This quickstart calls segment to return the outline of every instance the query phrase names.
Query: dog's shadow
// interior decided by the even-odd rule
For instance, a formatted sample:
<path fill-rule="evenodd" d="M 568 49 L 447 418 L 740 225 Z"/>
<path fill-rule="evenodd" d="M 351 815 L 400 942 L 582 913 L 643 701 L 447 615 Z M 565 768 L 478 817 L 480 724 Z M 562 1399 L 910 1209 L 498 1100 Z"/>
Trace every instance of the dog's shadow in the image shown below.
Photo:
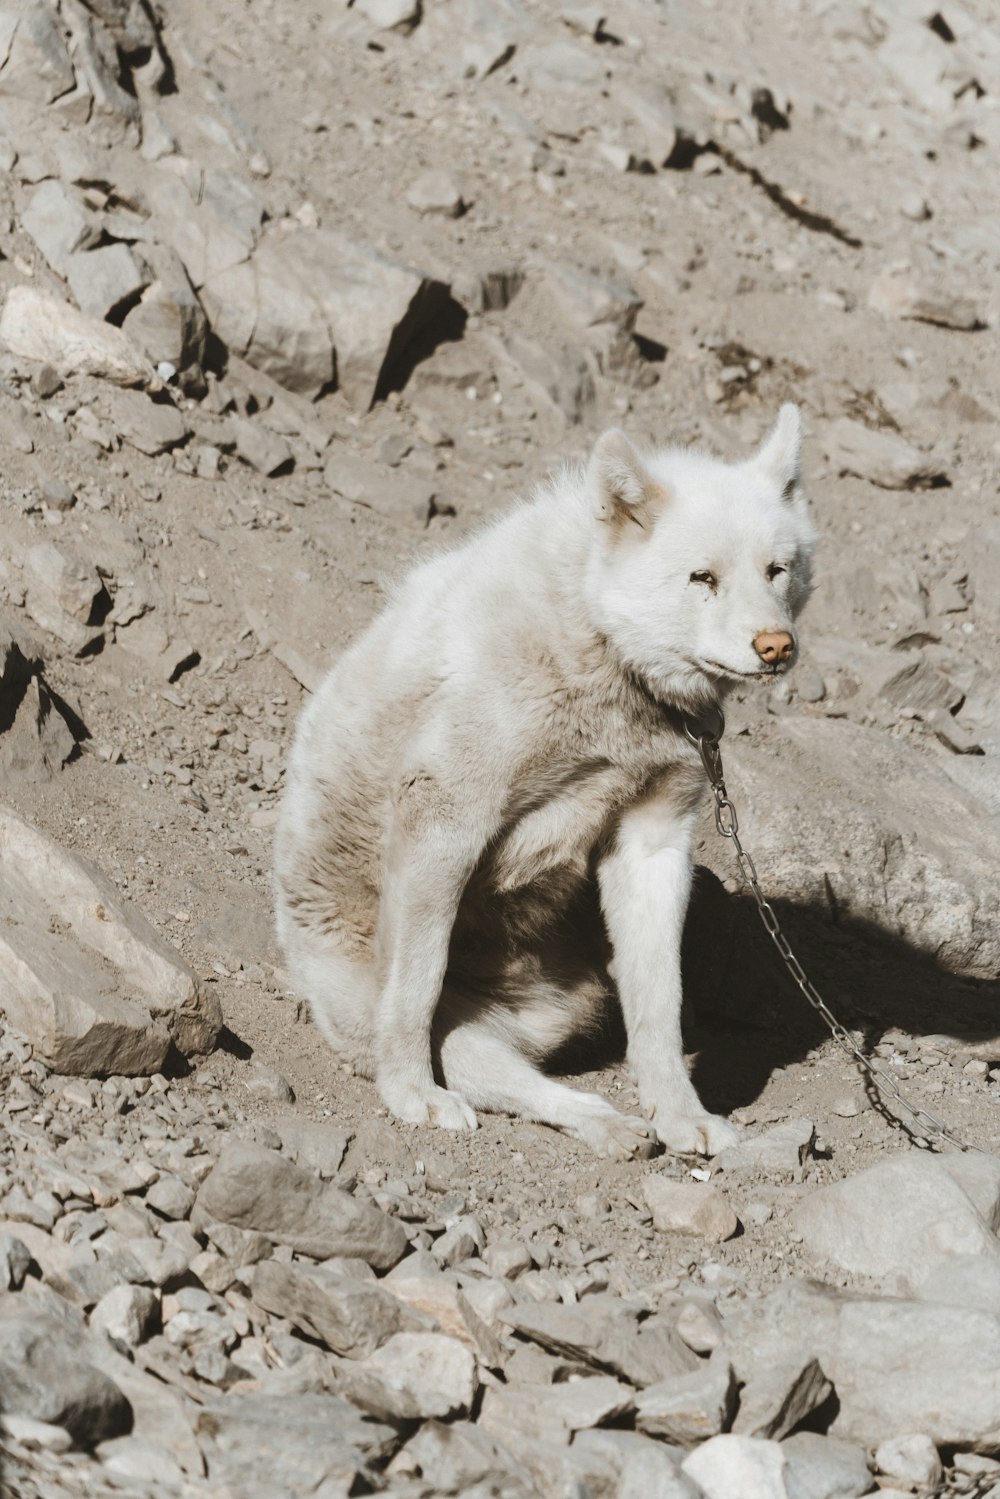
<path fill-rule="evenodd" d="M 760 921 L 751 897 L 728 895 L 714 872 L 698 866 L 682 946 L 685 1051 L 695 1055 L 692 1077 L 706 1109 L 725 1114 L 754 1103 L 777 1068 L 803 1061 L 831 1032 L 793 981 Z M 869 1051 L 894 1026 L 911 1036 L 946 1033 L 972 1042 L 997 1038 L 997 1056 L 1000 1061 L 1000 983 L 964 978 L 946 970 L 932 956 L 872 923 L 846 918 L 832 923 L 829 908 L 776 899 L 772 905 L 802 967 L 837 1019 L 861 1038 L 862 1050 Z M 624 1057 L 625 1036 L 620 1014 L 613 1014 L 599 1042 L 568 1050 L 557 1062 L 557 1071 L 587 1070 Z"/>
<path fill-rule="evenodd" d="M 692 1077 L 706 1108 L 725 1113 L 756 1100 L 775 1069 L 802 1060 L 831 1033 L 794 982 L 760 921 L 752 898 L 728 895 L 712 871 L 698 867 L 681 953 L 685 979 L 685 1048 L 697 1053 Z M 963 978 L 941 966 L 934 957 L 875 924 L 848 917 L 832 923 L 829 909 L 778 899 L 771 904 L 806 974 L 838 1020 L 861 1037 L 862 1050 L 869 1051 L 887 1030 L 897 1027 L 911 1037 L 944 1033 L 974 1042 L 997 1038 L 1000 1057 L 1000 983 Z"/>

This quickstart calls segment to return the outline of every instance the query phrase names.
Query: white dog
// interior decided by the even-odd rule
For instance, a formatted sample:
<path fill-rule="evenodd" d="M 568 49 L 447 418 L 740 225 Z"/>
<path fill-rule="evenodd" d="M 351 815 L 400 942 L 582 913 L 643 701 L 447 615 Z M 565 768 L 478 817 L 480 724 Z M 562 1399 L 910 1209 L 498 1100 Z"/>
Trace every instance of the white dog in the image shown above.
<path fill-rule="evenodd" d="M 417 567 L 385 610 L 341 658 L 303 715 L 292 753 L 275 859 L 279 930 L 294 983 L 337 1052 L 375 1080 L 384 1103 L 403 1121 L 474 1129 L 477 1107 L 547 1122 L 611 1155 L 650 1153 L 654 1133 L 670 1151 L 714 1154 L 737 1136 L 728 1121 L 704 1111 L 686 1071 L 681 1042 L 680 944 L 692 870 L 692 826 L 707 783 L 684 722 L 703 723 L 737 680 L 769 678 L 791 666 L 797 650 L 793 623 L 809 591 L 813 533 L 800 484 L 798 410 L 787 404 L 761 450 L 739 465 L 678 448 L 640 455 L 617 429 L 600 437 L 586 470 L 566 472 L 529 501 L 457 548 Z M 611 973 L 628 1034 L 628 1057 L 650 1125 L 544 1075 L 540 1065 L 571 1037 L 595 1025 L 607 1000 Z M 595 889 L 613 956 L 603 952 Z"/>

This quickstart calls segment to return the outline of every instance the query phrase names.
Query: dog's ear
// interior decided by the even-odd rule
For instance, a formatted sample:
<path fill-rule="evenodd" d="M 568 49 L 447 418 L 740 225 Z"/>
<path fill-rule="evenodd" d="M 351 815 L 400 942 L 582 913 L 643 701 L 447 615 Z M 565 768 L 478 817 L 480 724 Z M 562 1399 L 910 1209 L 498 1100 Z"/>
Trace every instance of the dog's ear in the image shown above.
<path fill-rule="evenodd" d="M 601 436 L 594 448 L 590 465 L 590 478 L 597 502 L 599 519 L 615 525 L 630 524 L 646 529 L 652 525 L 656 509 L 664 498 L 664 491 L 647 469 L 640 455 L 620 429 L 610 429 Z"/>
<path fill-rule="evenodd" d="M 793 500 L 801 480 L 800 450 L 801 446 L 801 420 L 799 408 L 790 402 L 781 407 L 776 424 L 752 461 L 754 467 L 765 474 L 780 490 L 783 500 Z"/>

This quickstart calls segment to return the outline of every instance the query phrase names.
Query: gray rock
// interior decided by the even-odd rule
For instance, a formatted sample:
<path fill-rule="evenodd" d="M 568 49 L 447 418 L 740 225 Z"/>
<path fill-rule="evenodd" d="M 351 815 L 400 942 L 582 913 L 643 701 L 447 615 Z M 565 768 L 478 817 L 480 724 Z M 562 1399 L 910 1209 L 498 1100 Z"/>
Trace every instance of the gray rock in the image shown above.
<path fill-rule="evenodd" d="M 52 269 L 65 280 L 74 255 L 98 244 L 101 236 L 100 225 L 85 207 L 79 197 L 57 179 L 49 179 L 39 184 L 21 216 L 21 225 L 34 241 Z"/>
<path fill-rule="evenodd" d="M 107 1295 L 124 1283 L 137 1283 L 147 1279 L 145 1267 L 130 1251 L 112 1252 L 109 1244 L 106 1251 L 96 1260 L 88 1247 L 77 1250 L 73 1258 L 62 1270 L 45 1269 L 46 1282 L 68 1301 L 85 1310 L 93 1307 Z"/>
<path fill-rule="evenodd" d="M 701 1238 L 712 1243 L 721 1242 L 732 1237 L 739 1229 L 739 1220 L 721 1192 L 710 1185 L 673 1179 L 653 1173 L 643 1178 L 643 1194 L 653 1216 L 653 1225 L 657 1231 Z"/>
<path fill-rule="evenodd" d="M 924 716 L 932 709 L 941 709 L 949 713 L 961 705 L 964 695 L 945 674 L 921 657 L 893 674 L 880 688 L 881 695 L 898 707 L 910 709 Z"/>
<path fill-rule="evenodd" d="M 75 253 L 68 257 L 64 274 L 80 310 L 96 318 L 107 319 L 138 295 L 149 282 L 146 272 L 126 245 L 118 243 Z"/>
<path fill-rule="evenodd" d="M 388 1269 L 400 1259 L 408 1243 L 403 1226 L 376 1209 L 284 1160 L 281 1156 L 257 1146 L 239 1143 L 228 1146 L 199 1190 L 196 1208 L 210 1218 L 258 1231 L 305 1254 L 321 1259 L 339 1255 L 360 1257 L 377 1268 Z"/>
<path fill-rule="evenodd" d="M 150 666 L 157 675 L 167 682 L 172 681 L 179 672 L 199 654 L 190 639 L 172 636 L 151 616 L 144 616 L 130 621 L 127 628 L 116 631 L 116 642 L 129 652 L 139 657 Z"/>
<path fill-rule="evenodd" d="M 596 400 L 596 391 L 591 367 L 582 353 L 556 341 L 542 342 L 511 333 L 504 338 L 500 347 L 520 372 L 530 393 L 557 412 L 571 424 L 578 424 L 589 414 Z"/>
<path fill-rule="evenodd" d="M 314 1493 L 347 1494 L 358 1479 L 367 1480 L 371 1467 L 381 1467 L 399 1443 L 394 1427 L 371 1419 L 340 1396 L 311 1393 L 284 1395 L 272 1393 L 233 1394 L 215 1403 L 205 1402 L 197 1415 L 197 1433 L 214 1483 L 234 1493 L 256 1494 L 262 1474 L 280 1474 L 283 1493 Z"/>
<path fill-rule="evenodd" d="M 166 1443 L 130 1436 L 113 1439 L 100 1444 L 96 1456 L 100 1459 L 101 1467 L 117 1477 L 119 1483 L 129 1482 L 152 1486 L 173 1485 L 175 1489 L 185 1483 L 185 1473 Z"/>
<path fill-rule="evenodd" d="M 12 1234 L 0 1231 L 0 1290 L 19 1290 L 23 1284 L 28 1271 L 32 1263 L 32 1255 L 21 1239 Z"/>
<path fill-rule="evenodd" d="M 731 1366 L 725 1358 L 711 1358 L 703 1367 L 687 1375 L 676 1376 L 649 1386 L 638 1395 L 636 1401 L 636 1426 L 645 1433 L 684 1445 L 694 1444 L 727 1430 L 737 1404 L 736 1383 Z"/>
<path fill-rule="evenodd" d="M 270 476 L 291 465 L 293 461 L 292 449 L 286 440 L 277 433 L 271 431 L 260 422 L 236 415 L 230 415 L 226 424 L 227 432 L 233 443 L 238 457 L 260 474 Z"/>
<path fill-rule="evenodd" d="M 572 40 L 559 40 L 530 45 L 520 50 L 517 57 L 518 77 L 544 97 L 553 92 L 565 94 L 589 90 L 599 87 L 605 76 L 605 67 L 597 50 L 583 46 Z"/>
<path fill-rule="evenodd" d="M 826 695 L 826 684 L 820 673 L 810 668 L 800 666 L 795 675 L 794 681 L 795 693 L 799 700 L 808 703 L 814 703 L 822 701 Z"/>
<path fill-rule="evenodd" d="M 431 1252 L 438 1264 L 444 1267 L 452 1266 L 482 1253 L 486 1243 L 486 1237 L 479 1220 L 472 1215 L 463 1215 L 448 1227 L 442 1235 L 434 1241 Z"/>
<path fill-rule="evenodd" d="M 484 1259 L 492 1272 L 506 1279 L 514 1279 L 532 1268 L 534 1262 L 527 1246 L 519 1240 L 508 1238 L 500 1238 L 492 1242 L 484 1252 Z"/>
<path fill-rule="evenodd" d="M 171 247 L 180 259 L 191 283 L 200 292 L 206 282 L 235 266 L 247 263 L 257 244 L 264 208 L 243 174 L 217 167 L 203 171 L 177 172 L 167 166 L 144 172 L 142 192 L 154 215 L 150 228 L 156 239 Z"/>
<path fill-rule="evenodd" d="M 408 189 L 406 195 L 406 202 L 419 213 L 447 218 L 459 218 L 467 207 L 457 184 L 449 174 L 440 170 L 432 170 L 420 174 Z"/>
<path fill-rule="evenodd" d="M 258 1263 L 262 1259 L 269 1257 L 273 1249 L 273 1242 L 263 1234 L 235 1227 L 227 1223 L 208 1221 L 203 1223 L 203 1230 L 210 1241 L 234 1267 L 239 1268 Z"/>
<path fill-rule="evenodd" d="M 697 1499 L 700 1490 L 679 1471 L 684 1451 L 636 1433 L 613 1429 L 592 1429 L 574 1435 L 572 1451 L 593 1454 L 612 1464 L 617 1472 L 617 1484 L 613 1491 L 616 1499 L 646 1499 L 655 1495 L 657 1499 Z"/>
<path fill-rule="evenodd" d="M 871 1447 L 891 1436 L 923 1431 L 939 1446 L 955 1446 L 990 1452 L 1000 1443 L 1000 1320 L 985 1312 L 904 1300 L 843 1294 L 819 1285 L 793 1281 L 760 1301 L 748 1303 L 728 1317 L 726 1351 L 739 1378 L 745 1382 L 777 1363 L 816 1358 L 835 1388 L 839 1408 L 830 1433 Z"/>
<path fill-rule="evenodd" d="M 406 1456 L 424 1475 L 433 1475 L 432 1481 L 442 1494 L 466 1492 L 474 1484 L 495 1484 L 509 1499 L 528 1499 L 536 1492 L 531 1475 L 499 1437 L 470 1422 L 456 1421 L 445 1424 L 433 1419 L 424 1423 L 403 1449 Z"/>
<path fill-rule="evenodd" d="M 815 1127 L 811 1121 L 803 1119 L 791 1119 L 777 1124 L 757 1135 L 744 1137 L 737 1144 L 728 1147 L 714 1159 L 715 1168 L 724 1171 L 754 1170 L 769 1176 L 794 1176 L 800 1171 L 810 1152 L 816 1136 Z"/>
<path fill-rule="evenodd" d="M 168 246 L 145 247 L 144 255 L 155 278 L 143 293 L 139 302 L 127 315 L 122 324 L 123 330 L 149 358 L 154 367 L 166 361 L 178 371 L 182 384 L 189 371 L 200 369 L 205 360 L 209 321 L 179 257 Z"/>
<path fill-rule="evenodd" d="M 98 601 L 106 589 L 104 581 L 95 567 L 64 547 L 59 547 L 49 542 L 41 542 L 29 548 L 25 557 L 33 599 L 38 603 L 40 590 L 44 594 L 46 602 L 64 612 L 81 625 L 90 625 Z"/>
<path fill-rule="evenodd" d="M 106 1293 L 97 1303 L 90 1314 L 90 1327 L 103 1329 L 115 1338 L 133 1348 L 145 1341 L 156 1329 L 159 1318 L 160 1303 L 158 1294 L 149 1287 L 140 1285 L 120 1285 Z"/>
<path fill-rule="evenodd" d="M 159 1071 L 172 1044 L 186 1056 L 211 1049 L 222 1025 L 217 996 L 202 987 L 193 972 L 136 910 L 122 904 L 112 883 L 81 858 L 62 849 L 9 810 L 0 808 L 0 905 L 3 911 L 0 974 L 0 1002 L 9 1022 L 30 1037 L 37 1056 L 55 1071 L 99 1075 L 111 1073 L 130 1075 Z"/>
<path fill-rule="evenodd" d="M 0 721 L 7 725 L 0 736 L 0 772 L 11 780 L 48 780 L 57 773 L 74 752 L 76 745 L 75 736 L 43 679 L 35 673 L 32 650 L 0 615 Z"/>
<path fill-rule="evenodd" d="M 1000 628 L 1000 521 L 985 520 L 967 535 L 964 544 L 965 554 L 975 558 L 974 576 L 976 584 L 976 614 L 995 628 Z"/>
<path fill-rule="evenodd" d="M 71 305 L 35 288 L 21 285 L 12 287 L 7 294 L 0 319 L 0 344 L 18 356 L 52 366 L 64 378 L 74 374 L 92 375 L 122 386 L 139 386 L 156 390 L 162 384 L 149 361 L 122 330 L 86 315 Z"/>
<path fill-rule="evenodd" d="M 434 491 L 432 485 L 415 480 L 412 475 L 348 454 L 338 454 L 331 457 L 324 469 L 324 481 L 335 493 L 375 511 L 394 524 L 423 529 L 427 523 Z"/>
<path fill-rule="evenodd" d="M 23 1416 L 0 1416 L 0 1430 L 15 1441 L 31 1449 L 54 1453 L 64 1453 L 70 1451 L 74 1445 L 72 1436 L 65 1428 Z"/>
<path fill-rule="evenodd" d="M 654 1316 L 641 1325 L 624 1304 L 613 1310 L 589 1296 L 585 1305 L 519 1304 L 499 1310 L 498 1320 L 553 1352 L 620 1375 L 629 1383 L 641 1389 L 673 1375 L 685 1375 L 700 1366 L 700 1361 L 666 1320 Z"/>
<path fill-rule="evenodd" d="M 879 1444 L 874 1455 L 877 1472 L 897 1481 L 906 1489 L 923 1489 L 936 1486 L 942 1477 L 943 1469 L 940 1456 L 935 1445 L 927 1435 L 914 1433 L 890 1438 Z"/>
<path fill-rule="evenodd" d="M 433 1332 L 399 1332 L 361 1363 L 342 1369 L 342 1380 L 353 1401 L 380 1418 L 391 1420 L 412 1420 L 432 1417 L 445 1418 L 468 1415 L 478 1386 L 475 1358 L 471 1351 L 452 1338 Z"/>
<path fill-rule="evenodd" d="M 624 142 L 639 164 L 656 170 L 673 164 L 684 133 L 678 127 L 674 108 L 665 90 L 659 92 L 623 85 L 615 90 L 616 100 L 629 123 Z"/>
<path fill-rule="evenodd" d="M 153 1286 L 162 1286 L 185 1275 L 199 1252 L 199 1246 L 193 1238 L 190 1244 L 185 1246 L 168 1242 L 161 1238 L 152 1236 L 130 1240 L 129 1251 L 141 1264 L 146 1278 Z"/>
<path fill-rule="evenodd" d="M 0 1407 L 5 1415 L 25 1416 L 67 1429 L 78 1444 L 87 1446 L 129 1430 L 132 1417 L 129 1403 L 115 1383 L 108 1376 L 64 1346 L 59 1329 L 27 1304 L 22 1315 L 9 1315 L 0 1320 Z"/>
<path fill-rule="evenodd" d="M 91 96 L 94 109 L 116 138 L 136 143 L 140 118 L 140 106 L 133 92 L 126 88 L 120 78 L 121 64 L 115 41 L 98 17 L 77 6 L 68 7 L 65 18 L 72 38 L 72 51 L 78 78 Z"/>
<path fill-rule="evenodd" d="M 781 1441 L 827 1400 L 833 1390 L 816 1359 L 800 1360 L 787 1364 L 778 1363 L 756 1373 L 744 1385 L 740 1393 L 739 1408 L 731 1429 L 736 1433 Z"/>
<path fill-rule="evenodd" d="M 330 1121 L 321 1123 L 302 1118 L 295 1114 L 270 1121 L 281 1139 L 283 1152 L 298 1165 L 316 1170 L 322 1177 L 331 1177 L 339 1170 L 351 1138 L 351 1132 Z"/>
<path fill-rule="evenodd" d="M 504 1354 L 499 1340 L 460 1289 L 455 1278 L 439 1272 L 434 1261 L 425 1255 L 411 1253 L 380 1282 L 384 1288 L 417 1312 L 432 1319 L 435 1326 L 472 1349 L 481 1363 L 487 1367 L 498 1368 L 504 1365 Z"/>
<path fill-rule="evenodd" d="M 490 1387 L 484 1393 L 479 1420 L 485 1429 L 500 1437 L 515 1430 L 522 1437 L 531 1437 L 560 1444 L 567 1443 L 572 1433 L 593 1428 L 605 1421 L 621 1417 L 631 1410 L 634 1392 L 610 1376 L 595 1375 L 547 1384 L 527 1384 L 521 1387 Z"/>
<path fill-rule="evenodd" d="M 122 390 L 107 394 L 102 403 L 102 409 L 122 438 L 137 450 L 152 456 L 169 450 L 185 441 L 190 430 L 182 413 L 168 400 L 152 400 L 146 395 L 137 391 Z"/>
<path fill-rule="evenodd" d="M 1000 1318 L 1000 1261 L 992 1252 L 989 1256 L 973 1255 L 949 1255 L 937 1261 L 926 1277 L 916 1286 L 915 1295 L 919 1300 L 937 1304 L 982 1310 Z"/>
<path fill-rule="evenodd" d="M 314 396 L 335 379 L 352 406 L 364 412 L 415 336 L 432 321 L 447 297 L 447 287 L 430 277 L 333 231 L 304 229 L 292 235 L 265 239 L 251 261 L 208 279 L 201 294 L 215 331 L 232 350 L 291 390 Z"/>
<path fill-rule="evenodd" d="M 768 895 L 826 907 L 831 890 L 842 920 L 851 917 L 887 929 L 959 973 L 992 978 L 1000 967 L 1000 900 L 994 872 L 1000 864 L 1000 820 L 990 816 L 980 795 L 964 790 L 938 763 L 900 740 L 888 740 L 884 733 L 842 720 L 791 717 L 771 720 L 780 743 L 765 750 L 740 737 L 728 741 L 724 752 L 728 783 Z M 711 845 L 706 859 L 724 879 L 732 873 L 730 850 Z M 783 768 L 779 785 L 773 776 L 776 754 Z M 825 785 L 821 803 L 814 796 L 818 778 Z M 805 850 L 823 850 L 819 861 Z M 732 983 L 743 990 L 735 972 Z"/>
<path fill-rule="evenodd" d="M 843 1442 L 834 1437 L 825 1437 L 811 1431 L 800 1431 L 782 1441 L 781 1449 L 785 1456 L 790 1489 L 797 1499 L 849 1499 L 855 1499 L 871 1490 L 872 1478 L 864 1452 L 851 1442 Z"/>
<path fill-rule="evenodd" d="M 41 495 L 43 503 L 48 509 L 64 513 L 72 509 L 76 501 L 76 496 L 73 486 L 57 479 L 45 479 L 41 485 Z"/>
<path fill-rule="evenodd" d="M 739 1435 L 728 1434 L 715 1436 L 695 1449 L 683 1462 L 682 1471 L 696 1482 L 705 1499 L 751 1499 L 792 1499 L 792 1492 L 786 1484 L 787 1463 L 782 1447 L 778 1443 Z"/>
<path fill-rule="evenodd" d="M 421 0 L 357 0 L 355 8 L 375 25 L 378 30 L 391 30 L 408 32 L 415 28 L 421 17 Z"/>
<path fill-rule="evenodd" d="M 379 1286 L 347 1276 L 324 1266 L 285 1265 L 265 1260 L 256 1266 L 250 1284 L 253 1299 L 264 1309 L 285 1318 L 310 1337 L 316 1337 L 337 1354 L 354 1359 L 365 1359 L 397 1332 L 431 1326 L 425 1319 L 409 1311 L 400 1300 Z"/>
<path fill-rule="evenodd" d="M 195 1194 L 185 1183 L 175 1176 L 164 1174 L 147 1189 L 144 1203 L 163 1217 L 172 1220 L 182 1220 L 188 1218 L 195 1199 Z"/>
<path fill-rule="evenodd" d="M 533 1493 L 557 1496 L 613 1493 L 617 1475 L 615 1462 L 603 1453 L 585 1446 L 567 1445 L 557 1440 L 526 1435 L 517 1442 L 518 1456 L 532 1474 L 535 1485 Z"/>
<path fill-rule="evenodd" d="M 76 78 L 57 15 L 44 0 L 30 2 L 16 7 L 10 18 L 14 23 L 8 32 L 9 51 L 5 57 L 3 83 L 4 93 L 28 100 L 42 106 L 51 104 L 69 94 L 74 87 Z"/>
<path fill-rule="evenodd" d="M 880 487 L 892 490 L 924 488 L 945 476 L 942 466 L 932 455 L 924 455 L 896 434 L 874 430 L 848 418 L 839 418 L 831 424 L 821 436 L 823 449 L 832 467 L 838 472 L 851 474 L 868 480 Z"/>
<path fill-rule="evenodd" d="M 721 1345 L 723 1338 L 723 1326 L 716 1308 L 709 1300 L 685 1300 L 677 1315 L 675 1321 L 676 1330 L 690 1349 L 699 1354 L 709 1354 Z"/>
<path fill-rule="evenodd" d="M 1000 1242 L 945 1163 L 948 1158 L 910 1151 L 888 1158 L 859 1174 L 817 1189 L 793 1208 L 792 1223 L 803 1236 L 805 1250 L 816 1263 L 833 1264 L 849 1273 L 871 1277 L 893 1292 L 909 1294 L 926 1279 L 935 1261 L 955 1255 L 982 1256 L 1000 1265 Z"/>

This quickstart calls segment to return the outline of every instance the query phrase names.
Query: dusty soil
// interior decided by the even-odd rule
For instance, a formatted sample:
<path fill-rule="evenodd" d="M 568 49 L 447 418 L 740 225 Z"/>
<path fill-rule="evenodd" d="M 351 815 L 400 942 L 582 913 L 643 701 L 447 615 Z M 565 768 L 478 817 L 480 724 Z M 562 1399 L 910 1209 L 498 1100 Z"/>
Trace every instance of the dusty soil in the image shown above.
<path fill-rule="evenodd" d="M 786 1215 L 801 1194 L 903 1148 L 909 1136 L 867 1101 L 858 1074 L 784 975 L 706 811 L 687 949 L 692 1064 L 705 1101 L 751 1127 L 807 1117 L 819 1138 L 797 1181 L 741 1180 L 729 1193 L 739 1214 L 759 1203 L 753 1228 L 716 1246 L 654 1232 L 640 1185 L 650 1170 L 686 1175 L 695 1161 L 606 1162 L 546 1128 L 486 1115 L 473 1136 L 410 1128 L 388 1118 L 371 1084 L 338 1065 L 288 985 L 271 929 L 270 844 L 290 736 L 307 691 L 278 656 L 323 669 L 376 612 L 391 582 L 415 560 L 465 535 L 618 422 L 638 441 L 699 441 L 732 456 L 760 438 L 784 399 L 804 409 L 807 488 L 821 535 L 817 590 L 804 621 L 803 691 L 760 688 L 733 706 L 731 788 L 744 836 L 808 971 L 835 1010 L 906 1089 L 965 1141 L 991 1149 L 1000 1087 L 997 989 L 986 966 L 923 947 L 889 903 L 869 908 L 789 887 L 784 851 L 820 872 L 843 842 L 860 868 L 884 857 L 881 827 L 867 844 L 846 819 L 844 783 L 816 756 L 804 806 L 780 795 L 789 725 L 847 720 L 879 746 L 863 793 L 892 819 L 914 756 L 973 809 L 986 848 L 1000 847 L 999 486 L 996 370 L 1000 43 L 987 9 L 838 5 L 615 4 L 589 33 L 583 6 L 429 4 L 414 29 L 379 30 L 353 7 L 218 3 L 165 5 L 163 32 L 178 84 L 158 109 L 183 158 L 226 165 L 241 152 L 263 152 L 269 172 L 251 179 L 267 218 L 336 228 L 453 286 L 453 301 L 413 365 L 365 412 L 332 388 L 311 403 L 215 345 L 206 359 L 213 378 L 262 427 L 291 433 L 297 462 L 268 478 L 225 449 L 217 478 L 192 473 L 192 446 L 217 432 L 209 399 L 175 395 L 194 437 L 172 452 L 149 457 L 115 437 L 105 451 L 74 426 L 81 407 L 102 411 L 101 381 L 72 376 L 50 397 L 34 396 L 12 361 L 1 389 L 34 451 L 0 433 L 3 588 L 43 659 L 45 677 L 87 729 L 76 755 L 56 776 L 12 780 L 9 799 L 64 846 L 91 857 L 219 993 L 226 1023 L 220 1047 L 170 1084 L 196 1109 L 223 1095 L 237 1116 L 266 1123 L 291 1111 L 356 1133 L 345 1169 L 373 1188 L 414 1172 L 462 1194 L 486 1223 L 550 1247 L 558 1263 L 599 1265 L 620 1295 L 678 1280 L 738 1298 L 809 1268 Z M 80 656 L 24 615 L 18 557 L 41 539 L 69 548 L 106 575 L 114 600 L 140 574 L 158 625 L 190 649 L 170 682 L 131 648 L 126 625 Z M 601 144 L 635 152 L 629 100 L 667 83 L 690 158 L 681 166 L 624 171 Z M 839 460 L 829 434 L 842 417 L 912 444 L 934 475 L 886 489 Z M 0 295 L 20 283 L 57 284 L 19 220 L 30 186 L 12 174 L 2 187 Z M 567 262 L 642 299 L 633 327 L 608 334 L 587 300 L 552 293 L 551 264 Z M 917 660 L 951 685 L 941 717 L 881 690 L 895 669 Z M 606 1046 L 578 1060 L 579 1082 L 636 1109 L 612 1025 Z M 457 218 L 415 211 L 406 194 L 427 169 L 447 172 L 467 206 Z M 933 317 L 895 317 L 868 301 L 889 272 L 936 300 Z M 772 799 L 745 798 L 739 768 L 745 742 L 772 755 Z M 919 29 L 940 53 L 932 87 L 892 49 Z M 506 306 L 485 307 L 467 290 L 478 275 L 502 272 L 525 281 Z M 542 344 L 564 372 L 557 395 L 546 394 L 518 340 Z M 337 492 L 336 474 L 353 463 L 389 501 Z M 960 882 L 968 851 L 934 835 L 935 854 Z M 43 482 L 63 479 L 78 497 L 68 510 L 38 500 Z M 261 1063 L 286 1077 L 296 1101 L 268 1098 Z M 470 43 L 507 58 L 477 77 Z"/>

